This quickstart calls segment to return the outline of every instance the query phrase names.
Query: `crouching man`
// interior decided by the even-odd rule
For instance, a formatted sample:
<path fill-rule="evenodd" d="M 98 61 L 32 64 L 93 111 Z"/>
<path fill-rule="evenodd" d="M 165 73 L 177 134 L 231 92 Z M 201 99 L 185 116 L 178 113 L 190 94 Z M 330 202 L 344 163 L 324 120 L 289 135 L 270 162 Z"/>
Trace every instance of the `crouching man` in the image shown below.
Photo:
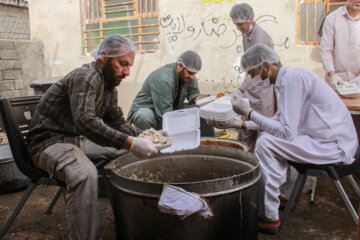
<path fill-rule="evenodd" d="M 135 137 L 142 131 L 133 127 L 124 119 L 122 110 L 118 105 L 118 94 L 116 88 L 126 76 L 130 75 L 130 67 L 133 65 L 136 49 L 130 40 L 120 35 L 109 35 L 101 44 L 95 57 L 96 61 L 82 66 L 74 70 L 50 87 L 43 96 L 35 111 L 30 127 L 29 151 L 35 166 L 47 172 L 50 176 L 65 182 L 66 186 L 66 213 L 68 222 L 70 239 L 82 239 L 87 240 L 102 239 L 103 235 L 100 210 L 98 204 L 97 169 L 91 160 L 101 158 L 113 159 L 122 154 L 125 148 L 141 158 L 145 158 L 157 153 L 158 151 L 150 140 Z"/>

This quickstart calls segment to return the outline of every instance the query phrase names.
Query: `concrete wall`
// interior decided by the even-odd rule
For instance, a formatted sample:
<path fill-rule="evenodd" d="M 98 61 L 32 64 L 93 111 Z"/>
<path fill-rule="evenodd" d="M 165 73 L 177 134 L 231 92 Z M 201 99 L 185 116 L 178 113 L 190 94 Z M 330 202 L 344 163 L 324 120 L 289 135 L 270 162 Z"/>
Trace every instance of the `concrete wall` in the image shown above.
<path fill-rule="evenodd" d="M 0 39 L 23 40 L 30 40 L 30 30 L 28 10 L 27 6 L 18 6 L 0 3 Z"/>
<path fill-rule="evenodd" d="M 237 31 L 229 17 L 230 8 L 238 2 L 247 2 L 253 6 L 257 23 L 269 33 L 276 45 L 275 49 L 280 55 L 282 62 L 297 67 L 304 67 L 316 72 L 320 77 L 324 75 L 320 59 L 318 46 L 300 46 L 296 44 L 297 10 L 297 0 L 254 0 L 250 1 L 226 0 L 159 0 L 160 18 L 160 43 L 159 50 L 154 53 L 138 54 L 130 77 L 125 80 L 119 88 L 119 102 L 126 112 L 145 78 L 153 70 L 167 63 L 175 61 L 176 57 L 184 51 L 190 49 L 197 51 L 203 59 L 203 70 L 198 73 L 200 89 L 203 93 L 208 93 L 220 91 L 232 91 L 240 86 L 243 76 L 234 68 L 234 64 L 242 54 L 241 33 Z M 85 63 L 92 61 L 91 56 L 82 56 L 82 0 L 72 0 L 62 1 L 60 5 L 57 0 L 31 0 L 29 4 L 31 36 L 33 40 L 41 41 L 44 45 L 45 67 L 45 78 L 64 75 L 71 70 Z"/>
<path fill-rule="evenodd" d="M 44 78 L 44 67 L 43 48 L 41 42 L 29 41 L 0 40 L 0 97 L 15 97 L 20 96 L 33 95 L 33 91 L 30 87 L 30 84 L 35 80 Z"/>

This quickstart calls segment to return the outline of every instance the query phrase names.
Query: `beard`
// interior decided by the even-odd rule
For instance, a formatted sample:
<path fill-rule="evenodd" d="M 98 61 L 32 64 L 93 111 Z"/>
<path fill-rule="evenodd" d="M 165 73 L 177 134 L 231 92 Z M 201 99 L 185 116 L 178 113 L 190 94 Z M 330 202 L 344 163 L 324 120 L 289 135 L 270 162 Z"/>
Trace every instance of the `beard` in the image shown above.
<path fill-rule="evenodd" d="M 191 80 L 190 78 L 186 78 L 185 76 L 184 69 L 183 69 L 179 72 L 178 77 L 180 83 L 185 83 L 189 81 L 190 80 Z"/>
<path fill-rule="evenodd" d="M 112 90 L 117 86 L 120 85 L 121 81 L 127 76 L 125 75 L 118 75 L 117 77 L 113 69 L 111 58 L 109 58 L 107 62 L 105 64 L 102 70 L 104 77 L 106 83 L 109 89 Z"/>
<path fill-rule="evenodd" d="M 180 81 L 180 83 L 184 82 L 185 77 L 184 74 L 184 69 L 183 69 L 179 72 L 178 77 Z"/>

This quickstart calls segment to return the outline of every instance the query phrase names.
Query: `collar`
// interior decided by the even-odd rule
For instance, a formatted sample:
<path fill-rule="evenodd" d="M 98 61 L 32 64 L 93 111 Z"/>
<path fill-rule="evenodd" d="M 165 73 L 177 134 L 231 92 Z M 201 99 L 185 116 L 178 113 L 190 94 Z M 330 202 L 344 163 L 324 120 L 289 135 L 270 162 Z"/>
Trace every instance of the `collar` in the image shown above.
<path fill-rule="evenodd" d="M 279 71 L 276 79 L 275 86 L 276 88 L 280 88 L 281 82 L 282 84 L 283 77 L 287 71 L 288 71 L 290 67 L 288 66 L 286 66 L 282 65 Z"/>
<path fill-rule="evenodd" d="M 99 65 L 94 61 L 92 62 L 91 63 L 91 64 L 98 73 L 102 74 L 102 71 Z"/>
<path fill-rule="evenodd" d="M 174 62 L 172 68 L 173 66 L 173 72 L 175 84 L 176 87 L 178 84 L 178 76 L 177 67 L 178 63 L 176 62 Z"/>
<path fill-rule="evenodd" d="M 110 91 L 114 90 L 112 89 L 110 89 L 109 85 L 104 76 L 101 68 L 94 60 L 92 63 L 91 61 L 91 64 L 94 68 L 96 71 L 97 72 L 98 72 L 102 79 L 104 83 L 104 89 Z"/>
<path fill-rule="evenodd" d="M 353 21 L 357 21 L 360 20 L 360 15 L 356 18 L 352 18 L 349 14 L 347 10 L 346 4 L 345 6 L 341 7 L 340 11 L 343 16 L 348 18 L 349 19 Z"/>
<path fill-rule="evenodd" d="M 252 40 L 258 27 L 256 23 L 250 33 L 244 35 L 247 40 Z"/>

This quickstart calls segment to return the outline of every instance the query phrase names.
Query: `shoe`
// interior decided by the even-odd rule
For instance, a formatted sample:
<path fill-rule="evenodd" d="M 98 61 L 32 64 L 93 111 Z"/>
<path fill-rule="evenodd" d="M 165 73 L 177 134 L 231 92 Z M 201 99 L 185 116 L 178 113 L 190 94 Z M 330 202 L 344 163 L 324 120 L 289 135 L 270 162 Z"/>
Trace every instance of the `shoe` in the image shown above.
<path fill-rule="evenodd" d="M 259 226 L 258 231 L 264 233 L 271 234 L 275 234 L 277 233 L 280 226 L 280 220 L 273 221 L 269 220 L 267 220 L 259 219 Z"/>
<path fill-rule="evenodd" d="M 286 199 L 280 198 L 280 201 L 279 210 L 283 211 L 285 208 L 288 202 L 288 200 Z M 292 204 L 291 209 L 291 211 L 295 208 L 296 204 L 295 205 L 295 200 Z"/>

